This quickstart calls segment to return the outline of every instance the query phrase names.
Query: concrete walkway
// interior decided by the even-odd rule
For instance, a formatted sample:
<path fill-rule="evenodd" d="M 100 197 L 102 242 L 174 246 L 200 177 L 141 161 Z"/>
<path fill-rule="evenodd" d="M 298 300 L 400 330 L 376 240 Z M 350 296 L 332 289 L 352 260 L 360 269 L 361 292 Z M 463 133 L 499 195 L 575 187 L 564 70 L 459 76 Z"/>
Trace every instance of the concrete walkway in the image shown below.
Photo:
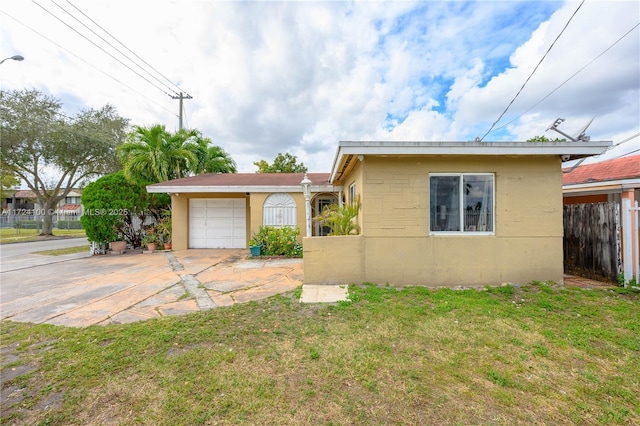
<path fill-rule="evenodd" d="M 23 322 L 43 323 L 79 327 L 98 324 L 128 323 L 171 315 L 178 315 L 262 299 L 292 290 L 302 285 L 303 276 L 302 259 L 251 259 L 248 250 L 216 249 L 197 249 L 180 251 L 100 256 L 57 263 L 55 267 L 46 265 L 2 273 L 2 299 L 0 303 L 0 318 Z"/>

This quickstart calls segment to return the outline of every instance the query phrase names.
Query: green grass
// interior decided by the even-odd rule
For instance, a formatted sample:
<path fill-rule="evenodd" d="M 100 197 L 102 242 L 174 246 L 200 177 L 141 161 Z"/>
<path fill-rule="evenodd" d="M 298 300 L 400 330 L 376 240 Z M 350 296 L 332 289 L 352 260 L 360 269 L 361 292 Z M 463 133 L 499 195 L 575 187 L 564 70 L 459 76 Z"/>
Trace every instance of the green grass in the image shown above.
<path fill-rule="evenodd" d="M 14 388 L 25 399 L 12 405 L 11 397 L 2 400 L 2 424 L 82 425 L 87 424 L 197 425 L 228 424 L 466 424 L 476 425 L 551 424 L 640 424 L 640 294 L 624 289 L 599 290 L 565 289 L 542 283 L 517 288 L 495 288 L 484 291 L 411 288 L 401 290 L 371 286 L 350 287 L 350 301 L 331 305 L 308 305 L 297 303 L 293 293 L 264 300 L 178 317 L 168 317 L 131 324 L 75 329 L 45 325 L 1 322 L 3 372 L 27 364 L 34 369 L 5 383 L 4 389 Z"/>
<path fill-rule="evenodd" d="M 35 229 L 24 229 L 4 228 L 0 228 L 0 243 L 22 242 L 33 241 L 37 241 L 48 237 L 38 237 L 40 231 Z M 61 229 L 54 229 L 53 232 L 54 236 L 81 237 L 85 236 L 85 231 L 82 229 L 73 229 L 69 230 Z"/>
<path fill-rule="evenodd" d="M 89 244 L 84 246 L 80 246 L 67 248 L 56 249 L 41 251 L 34 252 L 34 254 L 57 256 L 85 252 L 89 253 L 90 248 Z"/>

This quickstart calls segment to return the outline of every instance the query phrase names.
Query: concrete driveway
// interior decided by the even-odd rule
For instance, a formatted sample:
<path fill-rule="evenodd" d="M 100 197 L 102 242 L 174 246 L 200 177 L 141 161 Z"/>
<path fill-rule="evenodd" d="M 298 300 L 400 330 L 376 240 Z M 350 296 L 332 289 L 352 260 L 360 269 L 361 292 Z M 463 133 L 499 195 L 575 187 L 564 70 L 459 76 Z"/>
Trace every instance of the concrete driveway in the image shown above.
<path fill-rule="evenodd" d="M 30 266 L 1 272 L 0 318 L 21 322 L 43 323 L 79 327 L 97 324 L 127 323 L 170 315 L 177 315 L 257 300 L 295 289 L 303 283 L 302 259 L 251 259 L 246 249 L 193 249 L 191 250 L 84 257 L 77 259 L 63 259 L 56 264 Z"/>

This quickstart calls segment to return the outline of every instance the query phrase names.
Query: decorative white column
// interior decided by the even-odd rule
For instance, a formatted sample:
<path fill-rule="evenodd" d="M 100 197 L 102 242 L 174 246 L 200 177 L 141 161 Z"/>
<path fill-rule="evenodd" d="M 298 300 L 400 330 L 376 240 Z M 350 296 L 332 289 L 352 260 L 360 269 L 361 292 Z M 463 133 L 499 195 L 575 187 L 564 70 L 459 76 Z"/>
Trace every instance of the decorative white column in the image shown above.
<path fill-rule="evenodd" d="M 311 207 L 310 203 L 311 191 L 311 182 L 306 173 L 305 172 L 304 178 L 301 182 L 302 189 L 306 204 L 306 236 L 310 237 L 312 235 L 311 228 Z"/>

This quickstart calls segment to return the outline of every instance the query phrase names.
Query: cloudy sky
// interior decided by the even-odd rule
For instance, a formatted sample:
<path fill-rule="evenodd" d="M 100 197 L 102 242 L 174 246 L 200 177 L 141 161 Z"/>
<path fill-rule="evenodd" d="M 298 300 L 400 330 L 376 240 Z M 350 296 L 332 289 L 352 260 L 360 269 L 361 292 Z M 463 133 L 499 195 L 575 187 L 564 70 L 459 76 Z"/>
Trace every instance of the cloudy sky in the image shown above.
<path fill-rule="evenodd" d="M 571 135 L 595 116 L 587 133 L 594 140 L 610 140 L 619 145 L 599 158 L 621 155 L 640 149 L 640 1 L 556 1 L 290 2 L 63 0 L 4 0 L 0 5 L 0 55 L 4 58 L 20 53 L 25 61 L 7 61 L 0 66 L 0 89 L 35 88 L 60 100 L 67 114 L 111 104 L 135 125 L 165 124 L 169 130 L 177 130 L 179 101 L 171 98 L 181 91 L 194 97 L 185 101 L 184 127 L 196 128 L 232 155 L 242 172 L 255 172 L 254 160 L 272 161 L 278 152 L 295 154 L 312 172 L 329 172 L 339 140 L 450 140 L 471 141 L 480 136 L 486 141 L 525 140 L 535 135 L 560 136 L 547 129 L 557 117 L 567 120 L 559 128 Z M 523 90 L 490 134 L 485 136 L 529 77 Z M 546 58 L 530 76 L 552 44 Z"/>

